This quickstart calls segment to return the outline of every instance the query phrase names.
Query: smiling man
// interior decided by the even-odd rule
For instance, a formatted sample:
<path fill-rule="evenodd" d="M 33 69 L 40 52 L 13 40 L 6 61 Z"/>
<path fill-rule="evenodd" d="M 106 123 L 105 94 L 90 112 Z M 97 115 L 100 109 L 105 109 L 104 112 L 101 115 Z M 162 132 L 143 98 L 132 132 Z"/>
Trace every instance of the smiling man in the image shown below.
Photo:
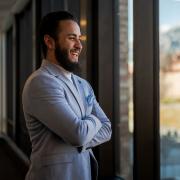
<path fill-rule="evenodd" d="M 97 179 L 97 162 L 92 152 L 91 148 L 103 143 L 109 140 L 111 136 L 111 123 L 97 102 L 92 89 L 87 81 L 72 73 L 79 67 L 79 56 L 82 49 L 80 28 L 75 18 L 69 13 L 65 11 L 51 12 L 43 18 L 40 27 L 40 41 L 42 48 L 42 52 L 44 56 L 41 67 L 32 74 L 28 79 L 25 84 L 22 97 L 24 114 L 32 145 L 31 162 L 29 170 L 26 176 L 26 180 L 93 180 Z"/>
<path fill-rule="evenodd" d="M 68 21 L 63 21 L 59 22 L 60 31 L 59 36 L 57 34 L 57 37 L 53 40 L 49 35 L 45 35 L 44 38 L 45 43 L 49 48 L 50 51 L 49 52 L 47 57 L 45 58 L 49 59 L 52 59 L 53 63 L 57 64 L 61 66 L 70 72 L 74 71 L 78 66 L 79 65 L 78 60 L 78 58 L 82 49 L 81 40 L 81 36 L 80 29 L 78 25 L 75 21 L 70 20 Z M 53 49 L 55 46 L 55 52 L 54 49 Z M 54 56 L 55 54 L 55 58 Z"/>

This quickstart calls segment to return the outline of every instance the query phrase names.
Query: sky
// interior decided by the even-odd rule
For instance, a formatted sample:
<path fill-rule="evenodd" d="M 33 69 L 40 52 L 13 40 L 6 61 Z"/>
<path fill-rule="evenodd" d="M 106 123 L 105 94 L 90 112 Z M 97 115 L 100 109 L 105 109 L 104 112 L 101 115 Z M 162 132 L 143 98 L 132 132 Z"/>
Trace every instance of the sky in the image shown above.
<path fill-rule="evenodd" d="M 180 0 L 159 0 L 159 18 L 160 28 L 161 32 L 166 31 L 169 29 L 174 27 L 180 25 Z"/>
<path fill-rule="evenodd" d="M 133 38 L 133 0 L 128 0 L 128 33 L 129 41 L 132 42 Z"/>
<path fill-rule="evenodd" d="M 159 0 L 159 24 L 160 32 L 164 32 L 176 26 L 180 26 L 180 0 Z M 133 26 L 132 22 L 133 8 L 133 0 L 128 0 L 128 10 L 129 25 L 128 23 L 129 31 L 129 41 L 132 41 L 133 37 L 132 38 Z"/>

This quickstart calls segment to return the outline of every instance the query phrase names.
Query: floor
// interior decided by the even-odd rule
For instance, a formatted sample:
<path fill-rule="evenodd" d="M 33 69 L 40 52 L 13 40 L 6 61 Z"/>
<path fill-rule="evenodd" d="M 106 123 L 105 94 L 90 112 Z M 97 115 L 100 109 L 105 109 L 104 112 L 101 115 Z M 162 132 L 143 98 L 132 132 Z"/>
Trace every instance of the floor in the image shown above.
<path fill-rule="evenodd" d="M 24 180 L 27 169 L 23 164 L 22 162 L 16 155 L 5 140 L 6 139 L 0 138 L 0 180 Z"/>

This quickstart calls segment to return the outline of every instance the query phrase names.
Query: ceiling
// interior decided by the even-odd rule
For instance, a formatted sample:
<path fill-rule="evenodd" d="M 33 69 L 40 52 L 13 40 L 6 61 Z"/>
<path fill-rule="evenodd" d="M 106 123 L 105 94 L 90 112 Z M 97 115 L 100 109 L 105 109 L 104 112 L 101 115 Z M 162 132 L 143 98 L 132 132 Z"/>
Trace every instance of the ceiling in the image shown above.
<path fill-rule="evenodd" d="M 0 28 L 1 30 L 4 23 L 6 17 L 7 19 L 7 17 L 11 11 L 11 10 L 17 1 L 18 0 L 0 0 Z"/>

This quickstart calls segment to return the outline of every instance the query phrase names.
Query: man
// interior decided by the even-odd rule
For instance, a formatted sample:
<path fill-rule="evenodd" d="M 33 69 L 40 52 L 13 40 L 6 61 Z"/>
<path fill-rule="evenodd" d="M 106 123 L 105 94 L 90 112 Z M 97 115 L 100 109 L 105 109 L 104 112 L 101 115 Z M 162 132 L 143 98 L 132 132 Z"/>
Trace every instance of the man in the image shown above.
<path fill-rule="evenodd" d="M 40 38 L 44 59 L 40 68 L 29 77 L 25 85 L 23 92 L 23 107 L 26 123 L 32 144 L 31 163 L 29 170 L 26 176 L 26 180 L 88 180 L 97 179 L 97 163 L 91 148 L 109 140 L 111 136 L 111 124 L 97 102 L 91 86 L 83 79 L 73 74 L 74 70 L 79 66 L 78 58 L 82 49 L 80 29 L 74 17 L 70 13 L 63 11 L 51 13 L 45 16 L 41 22 L 40 33 Z"/>

